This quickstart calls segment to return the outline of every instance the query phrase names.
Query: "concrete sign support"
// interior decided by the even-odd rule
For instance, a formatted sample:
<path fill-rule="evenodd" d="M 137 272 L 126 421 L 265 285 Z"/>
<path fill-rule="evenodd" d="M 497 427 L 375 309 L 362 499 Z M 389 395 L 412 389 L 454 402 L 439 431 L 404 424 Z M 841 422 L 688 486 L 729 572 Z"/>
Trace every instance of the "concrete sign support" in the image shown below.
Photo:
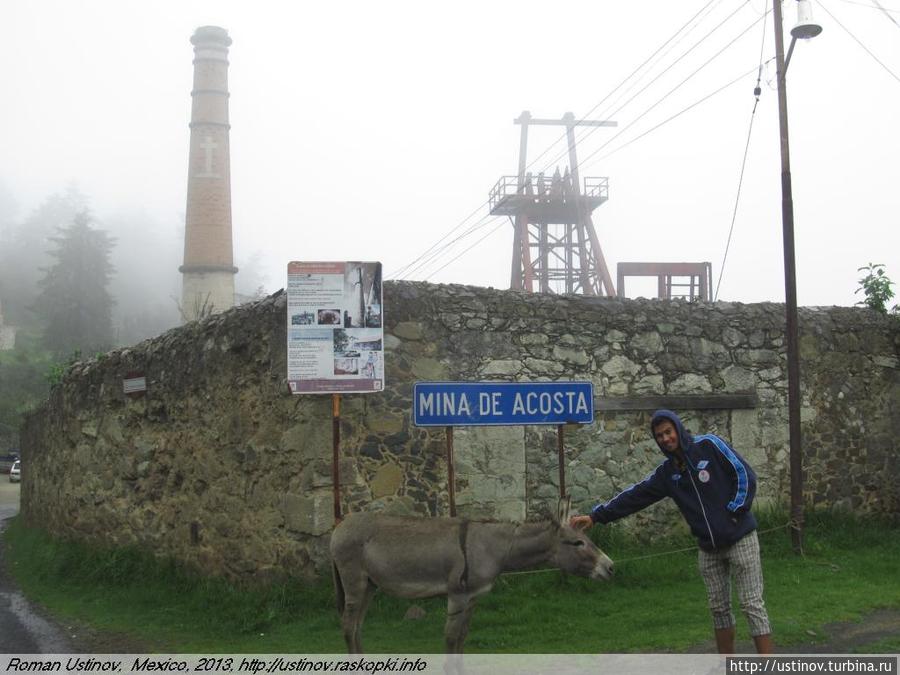
<path fill-rule="evenodd" d="M 566 497 L 564 450 L 564 424 L 588 424 L 593 422 L 593 385 L 588 382 L 420 382 L 414 385 L 413 423 L 417 426 L 424 427 L 445 426 L 446 454 L 448 469 L 448 488 L 451 518 L 456 516 L 454 459 L 453 454 L 453 426 L 556 425 L 559 472 L 560 498 Z"/>

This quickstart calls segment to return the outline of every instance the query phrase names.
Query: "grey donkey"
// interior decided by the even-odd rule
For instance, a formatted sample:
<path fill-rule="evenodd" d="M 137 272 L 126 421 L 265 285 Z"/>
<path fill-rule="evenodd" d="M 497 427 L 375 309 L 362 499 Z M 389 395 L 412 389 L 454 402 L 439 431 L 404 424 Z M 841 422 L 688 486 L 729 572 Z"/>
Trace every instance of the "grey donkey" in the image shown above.
<path fill-rule="evenodd" d="M 448 606 L 445 632 L 447 653 L 461 653 L 477 597 L 490 591 L 497 577 L 503 572 L 525 569 L 547 564 L 569 573 L 598 580 L 609 580 L 613 573 L 613 562 L 585 534 L 568 526 L 569 500 L 560 500 L 557 518 L 552 521 L 519 523 L 474 521 L 460 518 L 423 518 L 392 516 L 380 513 L 355 513 L 348 516 L 333 531 L 330 545 L 338 610 L 341 615 L 343 633 L 349 653 L 362 653 L 361 630 L 368 603 L 376 588 L 402 598 L 420 598 L 448 595 Z"/>

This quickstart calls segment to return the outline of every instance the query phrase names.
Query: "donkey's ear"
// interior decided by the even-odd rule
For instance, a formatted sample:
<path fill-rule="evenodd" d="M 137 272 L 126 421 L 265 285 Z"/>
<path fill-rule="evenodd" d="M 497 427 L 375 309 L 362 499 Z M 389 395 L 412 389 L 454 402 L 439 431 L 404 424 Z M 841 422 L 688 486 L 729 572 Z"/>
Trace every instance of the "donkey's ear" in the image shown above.
<path fill-rule="evenodd" d="M 569 524 L 569 515 L 571 507 L 571 499 L 570 495 L 565 497 L 561 497 L 558 502 L 557 517 L 557 523 L 563 525 Z"/>

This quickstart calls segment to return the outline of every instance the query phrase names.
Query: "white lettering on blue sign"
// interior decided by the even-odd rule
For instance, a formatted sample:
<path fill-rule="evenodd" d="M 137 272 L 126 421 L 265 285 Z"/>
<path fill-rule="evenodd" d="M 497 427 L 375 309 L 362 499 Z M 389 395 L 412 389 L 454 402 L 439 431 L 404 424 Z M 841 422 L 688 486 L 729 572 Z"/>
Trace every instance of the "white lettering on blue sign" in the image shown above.
<path fill-rule="evenodd" d="M 501 415 L 501 392 L 479 392 L 479 415 Z"/>
<path fill-rule="evenodd" d="M 554 424 L 573 423 L 588 424 L 593 422 L 593 389 L 590 382 L 530 382 L 514 383 L 492 382 L 422 382 L 416 384 L 414 390 L 414 422 L 417 426 Z"/>
<path fill-rule="evenodd" d="M 517 392 L 514 399 L 512 411 L 513 415 L 547 415 L 553 413 L 559 415 L 567 413 L 575 414 L 588 413 L 589 409 L 583 392 L 573 392 L 527 392 L 524 396 Z M 577 402 L 572 403 L 577 397 Z"/>
<path fill-rule="evenodd" d="M 468 398 L 464 392 L 435 392 L 419 392 L 419 398 L 418 409 L 422 415 L 454 416 L 471 414 L 471 407 Z"/>

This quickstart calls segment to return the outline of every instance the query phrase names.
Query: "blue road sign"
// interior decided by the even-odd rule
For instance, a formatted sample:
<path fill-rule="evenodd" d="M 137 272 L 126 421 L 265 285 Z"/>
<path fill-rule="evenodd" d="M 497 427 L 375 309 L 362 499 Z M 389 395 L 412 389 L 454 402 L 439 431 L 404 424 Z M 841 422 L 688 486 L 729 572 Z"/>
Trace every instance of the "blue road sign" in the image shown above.
<path fill-rule="evenodd" d="M 419 382 L 414 385 L 413 419 L 415 426 L 473 426 L 496 425 L 529 425 L 574 423 L 587 424 L 593 422 L 593 388 L 590 382 Z"/>

